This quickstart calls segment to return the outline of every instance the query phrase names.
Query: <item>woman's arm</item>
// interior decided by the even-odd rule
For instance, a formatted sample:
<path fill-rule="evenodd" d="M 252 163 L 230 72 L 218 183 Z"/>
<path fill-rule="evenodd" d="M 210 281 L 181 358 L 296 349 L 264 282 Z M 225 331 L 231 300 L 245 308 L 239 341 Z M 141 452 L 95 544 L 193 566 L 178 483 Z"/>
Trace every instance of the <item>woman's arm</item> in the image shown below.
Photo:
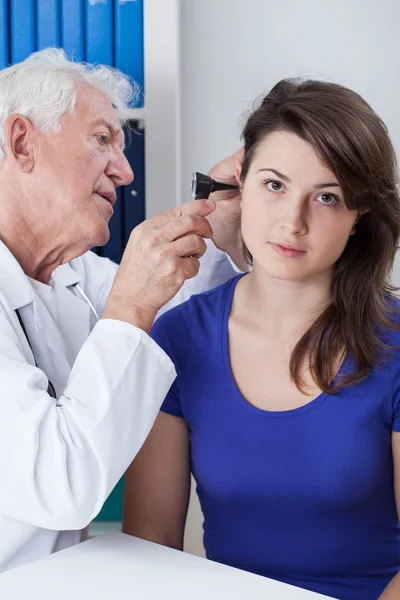
<path fill-rule="evenodd" d="M 185 525 L 190 492 L 190 447 L 188 430 L 185 421 L 181 418 L 160 412 L 146 442 L 127 471 L 125 477 L 125 487 L 123 525 L 123 532 L 176 549 L 182 550 Z"/>
<path fill-rule="evenodd" d="M 400 519 L 400 432 L 392 432 L 392 447 L 394 467 L 395 496 L 396 500 L 397 510 Z M 400 571 L 385 589 L 379 598 L 379 600 L 398 600 L 400 597 Z"/>

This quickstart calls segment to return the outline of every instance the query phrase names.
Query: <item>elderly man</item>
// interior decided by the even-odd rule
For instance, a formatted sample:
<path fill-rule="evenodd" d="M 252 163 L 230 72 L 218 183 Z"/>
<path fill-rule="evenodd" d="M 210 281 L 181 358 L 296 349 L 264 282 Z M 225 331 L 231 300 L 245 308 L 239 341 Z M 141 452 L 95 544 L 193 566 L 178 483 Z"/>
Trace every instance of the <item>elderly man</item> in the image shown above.
<path fill-rule="evenodd" d="M 146 221 L 133 231 L 120 267 L 88 251 L 107 242 L 117 187 L 129 183 L 134 175 L 123 153 L 124 136 L 121 125 L 128 116 L 132 89 L 124 75 L 102 66 L 94 68 L 68 61 L 60 50 L 52 49 L 34 54 L 24 62 L 0 71 L 0 390 L 0 572 L 81 541 L 81 531 L 100 510 L 106 498 L 144 442 L 176 373 L 172 362 L 147 334 L 158 311 L 170 301 L 177 302 L 229 278 L 234 272 L 230 260 L 210 242 L 199 274 L 179 291 L 184 281 L 195 276 L 212 230 L 206 217 L 213 212 L 215 230 L 221 238 L 220 248 L 240 256 L 236 212 L 237 200 L 216 210 L 213 202 L 192 202 Z M 215 168 L 214 174 L 229 178 L 233 173 L 233 160 L 228 159 Z"/>

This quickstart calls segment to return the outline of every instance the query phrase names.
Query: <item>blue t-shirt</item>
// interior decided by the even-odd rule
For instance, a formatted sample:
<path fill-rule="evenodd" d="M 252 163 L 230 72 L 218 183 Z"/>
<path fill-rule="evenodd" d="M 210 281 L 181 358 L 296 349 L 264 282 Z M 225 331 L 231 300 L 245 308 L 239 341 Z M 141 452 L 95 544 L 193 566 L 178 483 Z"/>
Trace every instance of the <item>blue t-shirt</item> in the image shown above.
<path fill-rule="evenodd" d="M 400 527 L 395 503 L 391 435 L 392 431 L 400 431 L 400 352 L 396 351 L 362 383 L 341 389 L 336 395 L 321 394 L 305 406 L 291 410 L 275 412 L 258 409 L 245 400 L 235 384 L 230 365 L 228 349 L 228 321 L 237 277 L 215 289 L 197 296 L 161 316 L 153 327 L 152 336 L 171 358 L 177 368 L 177 376 L 162 407 L 163 411 L 184 419 L 190 432 L 191 464 L 204 517 L 204 546 L 209 559 L 344 600 L 375 600 L 400 568 Z M 390 334 L 394 344 L 400 345 L 400 333 Z M 348 358 L 342 366 L 341 373 L 352 367 Z"/>

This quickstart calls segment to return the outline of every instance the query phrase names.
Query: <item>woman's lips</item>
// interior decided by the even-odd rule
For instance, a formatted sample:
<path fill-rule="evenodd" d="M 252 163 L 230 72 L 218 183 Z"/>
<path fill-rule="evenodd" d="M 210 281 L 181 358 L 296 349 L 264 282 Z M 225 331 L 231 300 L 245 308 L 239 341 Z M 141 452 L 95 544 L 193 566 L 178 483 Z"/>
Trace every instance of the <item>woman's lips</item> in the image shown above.
<path fill-rule="evenodd" d="M 287 246 L 280 244 L 271 242 L 270 244 L 274 251 L 281 256 L 283 256 L 289 258 L 294 258 L 302 256 L 306 254 L 306 251 Z"/>

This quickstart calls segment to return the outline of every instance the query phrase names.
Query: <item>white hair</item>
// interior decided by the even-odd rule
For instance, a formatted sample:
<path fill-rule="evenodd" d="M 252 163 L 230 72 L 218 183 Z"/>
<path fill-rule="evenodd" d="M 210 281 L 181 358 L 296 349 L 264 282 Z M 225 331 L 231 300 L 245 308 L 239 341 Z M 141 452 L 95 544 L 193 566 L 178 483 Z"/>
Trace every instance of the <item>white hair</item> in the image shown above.
<path fill-rule="evenodd" d="M 58 48 L 48 48 L 32 54 L 25 60 L 0 71 L 0 166 L 4 156 L 4 128 L 7 118 L 12 114 L 22 114 L 31 120 L 33 124 L 44 132 L 56 132 L 60 130 L 60 117 L 67 112 L 73 113 L 76 105 L 77 93 L 80 84 L 86 83 L 105 95 L 114 107 L 122 125 L 131 117 L 131 107 L 138 99 L 140 87 L 126 75 L 116 69 L 103 65 L 93 65 L 68 60 L 63 50 Z"/>

